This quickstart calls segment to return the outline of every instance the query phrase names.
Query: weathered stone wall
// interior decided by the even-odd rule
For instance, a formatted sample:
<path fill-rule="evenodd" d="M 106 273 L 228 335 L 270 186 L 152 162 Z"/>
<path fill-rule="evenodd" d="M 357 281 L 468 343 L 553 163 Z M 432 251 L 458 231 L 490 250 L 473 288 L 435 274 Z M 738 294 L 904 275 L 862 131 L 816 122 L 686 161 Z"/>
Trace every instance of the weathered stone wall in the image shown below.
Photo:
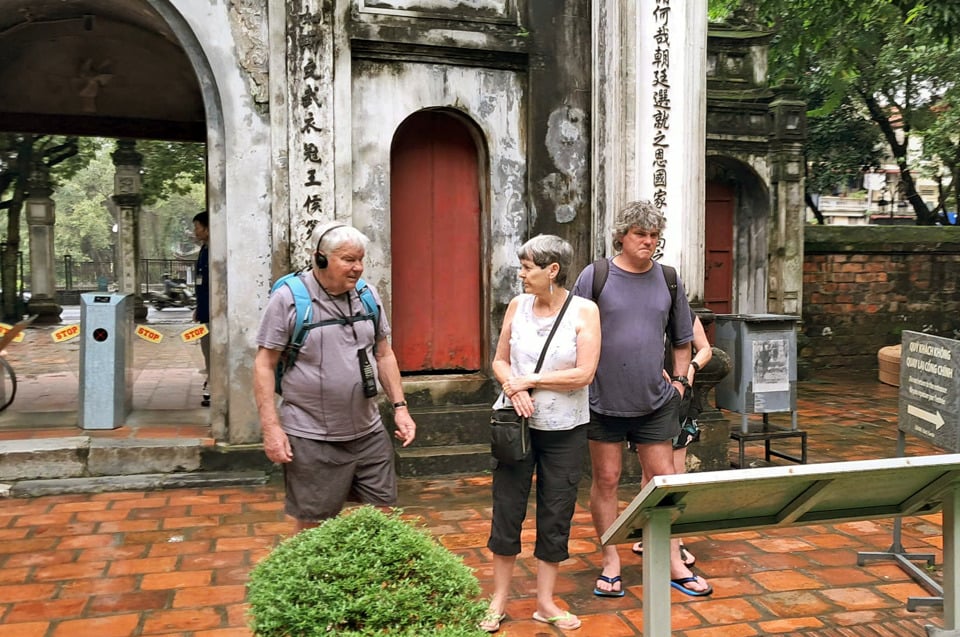
<path fill-rule="evenodd" d="M 877 351 L 883 346 L 900 343 L 902 330 L 920 331 L 952 338 L 960 338 L 960 230 L 940 227 L 807 226 L 805 235 L 804 281 L 802 326 L 798 342 L 800 373 L 834 366 L 868 370 L 877 370 Z"/>

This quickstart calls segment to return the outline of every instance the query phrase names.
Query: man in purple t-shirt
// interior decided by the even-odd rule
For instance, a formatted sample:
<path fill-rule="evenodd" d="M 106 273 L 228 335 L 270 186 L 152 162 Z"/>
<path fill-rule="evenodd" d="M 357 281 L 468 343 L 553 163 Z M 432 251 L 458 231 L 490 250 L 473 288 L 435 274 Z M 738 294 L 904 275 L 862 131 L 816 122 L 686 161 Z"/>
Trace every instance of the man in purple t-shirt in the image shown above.
<path fill-rule="evenodd" d="M 618 516 L 618 489 L 622 466 L 623 442 L 634 442 L 641 466 L 643 484 L 658 475 L 674 474 L 672 440 L 679 432 L 678 408 L 689 383 L 679 376 L 670 381 L 664 375 L 664 368 L 687 370 L 690 362 L 693 333 L 690 312 L 682 282 L 678 281 L 671 319 L 671 295 L 660 265 L 652 259 L 666 219 L 648 200 L 629 203 L 619 213 L 613 228 L 613 244 L 618 253 L 610 260 L 608 277 L 596 301 L 600 311 L 602 343 L 599 366 L 590 389 L 591 420 L 588 435 L 593 474 L 590 497 L 591 514 L 599 537 L 605 533 Z M 603 547 L 602 570 L 597 579 L 594 594 L 606 597 L 619 597 L 624 595 L 619 554 L 615 545 Z M 702 577 L 695 576 L 681 559 L 678 539 L 671 542 L 671 578 L 673 587 L 692 596 L 709 595 L 712 589 Z M 590 264 L 581 273 L 573 289 L 577 295 L 592 299 L 594 266 Z M 664 365 L 664 334 L 673 343 L 673 365 Z"/>
<path fill-rule="evenodd" d="M 286 370 L 282 379 L 283 399 L 277 407 L 274 370 L 296 327 L 296 304 L 289 286 L 280 286 L 270 297 L 257 333 L 258 350 L 254 362 L 254 388 L 267 458 L 283 466 L 286 497 L 285 512 L 297 521 L 297 532 L 315 525 L 338 514 L 347 499 L 383 506 L 394 505 L 397 493 L 393 448 L 381 419 L 370 372 L 376 377 L 393 406 L 397 438 L 407 447 L 415 438 L 415 424 L 407 409 L 397 360 L 389 342 L 390 326 L 382 311 L 375 320 L 367 314 L 356 287 L 364 268 L 363 264 L 368 238 L 355 228 L 341 224 L 327 224 L 314 230 L 314 265 L 300 276 L 313 302 L 312 323 L 321 323 L 308 332 L 295 364 Z M 381 297 L 370 287 L 378 307 Z"/>

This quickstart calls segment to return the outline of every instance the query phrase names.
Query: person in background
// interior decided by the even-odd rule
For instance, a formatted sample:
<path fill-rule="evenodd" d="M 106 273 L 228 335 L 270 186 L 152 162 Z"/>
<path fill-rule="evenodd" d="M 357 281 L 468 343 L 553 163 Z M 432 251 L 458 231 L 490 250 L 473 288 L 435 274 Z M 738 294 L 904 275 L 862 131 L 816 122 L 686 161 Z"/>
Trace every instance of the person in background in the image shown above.
<path fill-rule="evenodd" d="M 533 373 L 547 338 L 570 293 L 565 288 L 574 251 L 568 242 L 554 235 L 539 235 L 526 242 L 518 251 L 524 292 L 513 299 L 506 310 L 493 364 L 493 372 L 503 389 L 503 396 L 494 407 L 513 406 L 517 413 L 529 418 L 532 448 L 528 458 L 517 464 L 497 462 L 493 472 L 493 514 L 488 547 L 493 554 L 494 590 L 487 617 L 479 626 L 487 632 L 498 632 L 505 613 L 516 558 L 521 549 L 521 532 L 534 472 L 537 476 L 535 557 L 537 561 L 537 601 L 533 619 L 569 631 L 581 627 L 580 618 L 557 605 L 554 595 L 559 563 L 567 559 L 570 527 L 576 504 L 577 489 L 587 449 L 586 425 L 589 421 L 588 386 L 594 376 L 600 352 L 600 325 L 597 307 L 591 300 L 574 297 L 561 318 L 538 373 Z"/>
<path fill-rule="evenodd" d="M 686 473 L 686 465 L 687 447 L 694 442 L 698 441 L 700 436 L 699 427 L 697 421 L 699 414 L 693 394 L 693 386 L 696 373 L 708 364 L 712 358 L 712 348 L 707 337 L 702 323 L 697 315 L 691 310 L 694 334 L 693 349 L 694 353 L 686 374 L 690 387 L 685 394 L 680 411 L 681 431 L 673 441 L 673 457 L 675 474 Z M 681 538 L 679 542 L 681 558 L 684 564 L 688 567 L 694 566 L 696 560 L 695 556 L 688 551 Z M 642 540 L 633 544 L 632 551 L 636 554 L 642 556 L 643 552 Z M 664 371 L 668 379 L 671 375 Z"/>
<path fill-rule="evenodd" d="M 195 288 L 196 306 L 193 317 L 195 321 L 207 325 L 208 331 L 210 318 L 209 311 L 210 302 L 209 295 L 209 259 L 208 252 L 209 230 L 209 215 L 207 211 L 202 211 L 193 217 L 194 234 L 196 239 L 201 245 L 198 255 L 195 268 L 196 272 Z M 210 364 L 210 336 L 209 332 L 200 339 L 200 345 L 205 367 L 205 378 L 203 384 L 201 406 L 210 406 L 209 380 Z"/>

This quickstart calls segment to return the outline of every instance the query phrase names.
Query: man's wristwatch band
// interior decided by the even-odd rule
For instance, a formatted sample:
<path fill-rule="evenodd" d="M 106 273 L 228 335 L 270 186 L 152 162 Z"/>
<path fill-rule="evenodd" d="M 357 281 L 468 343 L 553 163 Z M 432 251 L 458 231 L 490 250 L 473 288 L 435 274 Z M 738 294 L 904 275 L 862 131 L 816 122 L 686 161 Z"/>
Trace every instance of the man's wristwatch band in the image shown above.
<path fill-rule="evenodd" d="M 392 406 L 395 410 L 401 407 L 407 407 L 407 402 L 404 400 L 400 400 L 402 401 L 394 402 Z"/>
<path fill-rule="evenodd" d="M 682 375 L 672 376 L 671 379 L 672 382 L 678 382 L 685 387 L 689 387 L 689 381 L 687 377 Z"/>
<path fill-rule="evenodd" d="M 690 361 L 690 365 L 694 370 L 698 372 L 701 368 L 699 364 L 694 360 Z"/>

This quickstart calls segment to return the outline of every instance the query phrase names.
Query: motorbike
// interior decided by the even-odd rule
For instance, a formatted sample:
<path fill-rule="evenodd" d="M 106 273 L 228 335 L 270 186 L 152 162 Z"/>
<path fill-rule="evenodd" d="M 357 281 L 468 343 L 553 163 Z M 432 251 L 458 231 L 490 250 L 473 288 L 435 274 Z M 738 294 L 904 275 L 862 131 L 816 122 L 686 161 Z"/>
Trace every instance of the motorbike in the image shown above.
<path fill-rule="evenodd" d="M 190 290 L 184 281 L 174 280 L 164 276 L 164 292 L 153 295 L 152 304 L 157 310 L 162 310 L 167 307 L 187 308 L 194 309 L 196 305 L 196 300 L 194 295 Z"/>

